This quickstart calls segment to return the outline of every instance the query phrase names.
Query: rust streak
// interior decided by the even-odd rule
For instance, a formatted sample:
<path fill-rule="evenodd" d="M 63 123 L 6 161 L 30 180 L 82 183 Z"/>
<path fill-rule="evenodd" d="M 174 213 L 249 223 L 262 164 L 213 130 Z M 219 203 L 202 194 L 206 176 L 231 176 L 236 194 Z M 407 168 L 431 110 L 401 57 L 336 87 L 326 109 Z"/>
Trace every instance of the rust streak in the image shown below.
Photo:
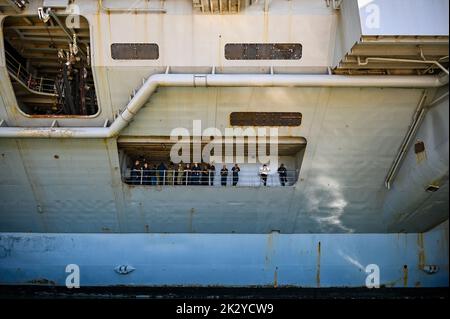
<path fill-rule="evenodd" d="M 278 286 L 278 267 L 276 267 L 274 274 L 274 288 L 277 288 Z"/>
<path fill-rule="evenodd" d="M 272 258 L 273 250 L 273 235 L 271 232 L 268 236 L 267 243 L 267 252 L 265 258 L 265 262 L 267 267 L 269 265 Z"/>
<path fill-rule="evenodd" d="M 264 12 L 263 23 L 263 40 L 264 42 L 268 42 L 269 34 L 269 19 L 268 12 Z"/>
<path fill-rule="evenodd" d="M 419 269 L 423 269 L 426 263 L 425 249 L 424 246 L 424 234 L 419 232 L 417 240 L 418 248 L 418 265 Z"/>
<path fill-rule="evenodd" d="M 320 288 L 320 283 L 321 279 L 320 277 L 321 259 L 321 242 L 318 243 L 317 252 L 317 262 L 316 279 L 316 283 L 318 288 Z"/>
<path fill-rule="evenodd" d="M 403 270 L 403 286 L 406 287 L 408 286 L 408 266 L 406 265 L 404 265 Z"/>

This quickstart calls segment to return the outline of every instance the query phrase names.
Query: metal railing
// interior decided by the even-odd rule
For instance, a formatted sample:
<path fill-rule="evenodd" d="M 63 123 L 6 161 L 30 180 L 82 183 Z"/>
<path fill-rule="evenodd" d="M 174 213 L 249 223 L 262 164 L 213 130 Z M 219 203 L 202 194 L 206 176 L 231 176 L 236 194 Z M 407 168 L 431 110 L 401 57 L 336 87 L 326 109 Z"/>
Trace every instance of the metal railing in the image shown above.
<path fill-rule="evenodd" d="M 273 172 L 266 176 L 262 176 L 257 172 L 253 173 L 245 172 L 240 172 L 236 177 L 230 170 L 226 176 L 222 176 L 220 171 L 199 171 L 185 170 L 181 171 L 175 170 L 156 170 L 130 169 L 122 175 L 123 182 L 132 185 L 157 186 L 198 186 L 221 187 L 229 186 L 246 187 L 259 187 L 264 186 L 273 187 L 292 186 L 297 182 L 298 176 L 298 171 L 287 171 L 285 175 L 281 175 L 276 172 Z"/>
<path fill-rule="evenodd" d="M 27 69 L 18 61 L 7 51 L 5 51 L 6 63 L 7 69 L 9 73 L 15 80 L 19 81 L 21 85 L 27 88 L 34 93 L 48 94 L 56 96 L 57 95 L 56 88 L 55 79 L 46 78 L 42 77 L 36 77 L 29 73 Z"/>

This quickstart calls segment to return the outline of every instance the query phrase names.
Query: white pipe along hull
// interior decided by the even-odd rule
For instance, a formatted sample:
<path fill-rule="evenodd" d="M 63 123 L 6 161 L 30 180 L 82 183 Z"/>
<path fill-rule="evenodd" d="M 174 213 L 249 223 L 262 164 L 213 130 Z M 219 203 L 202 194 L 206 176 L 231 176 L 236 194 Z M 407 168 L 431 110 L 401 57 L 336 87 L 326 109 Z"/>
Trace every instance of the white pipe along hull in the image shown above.
<path fill-rule="evenodd" d="M 159 86 L 170 87 L 378 87 L 401 88 L 433 88 L 448 84 L 448 76 L 441 78 L 437 76 L 356 76 L 320 75 L 270 74 L 266 75 L 256 74 L 191 74 L 156 74 L 149 77 L 129 103 L 126 108 L 114 121 L 109 127 L 0 127 L 0 138 L 107 138 L 116 137 L 130 122 Z"/>

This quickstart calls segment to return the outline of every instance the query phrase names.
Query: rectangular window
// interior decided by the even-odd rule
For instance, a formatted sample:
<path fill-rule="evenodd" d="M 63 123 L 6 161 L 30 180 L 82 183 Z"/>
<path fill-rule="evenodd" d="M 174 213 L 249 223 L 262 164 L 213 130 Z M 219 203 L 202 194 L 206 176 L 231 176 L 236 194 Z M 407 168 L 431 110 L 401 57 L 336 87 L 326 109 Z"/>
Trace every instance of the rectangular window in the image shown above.
<path fill-rule="evenodd" d="M 159 48 L 157 44 L 153 43 L 115 43 L 111 45 L 111 54 L 113 59 L 118 60 L 157 60 L 159 57 Z"/>
<path fill-rule="evenodd" d="M 302 56 L 302 45 L 297 43 L 276 43 L 268 44 L 246 43 L 237 43 L 233 44 L 225 44 L 225 58 L 228 60 L 299 60 Z"/>
<path fill-rule="evenodd" d="M 214 150 L 212 153 L 208 138 L 201 143 L 201 157 L 196 158 L 193 151 L 195 148 L 194 143 L 177 141 L 168 136 L 148 137 L 121 137 L 117 140 L 118 154 L 123 182 L 132 186 L 158 187 L 189 186 L 198 186 L 223 188 L 228 187 L 260 187 L 264 185 L 272 187 L 294 186 L 297 182 L 307 144 L 306 139 L 301 137 L 280 137 L 276 143 L 278 162 L 283 165 L 285 169 L 274 169 L 265 180 L 261 178 L 259 171 L 262 164 L 255 162 L 255 157 L 269 155 L 272 149 L 269 141 L 262 140 L 256 145 L 248 139 L 244 140 L 236 139 L 215 138 Z M 232 168 L 235 164 L 240 164 L 239 179 L 234 178 Z M 228 174 L 220 175 L 224 164 L 228 167 Z M 199 163 L 199 168 L 193 169 L 195 161 Z"/>
<path fill-rule="evenodd" d="M 230 116 L 230 122 L 232 126 L 293 126 L 293 127 L 301 125 L 302 118 L 302 114 L 297 112 L 233 112 Z"/>

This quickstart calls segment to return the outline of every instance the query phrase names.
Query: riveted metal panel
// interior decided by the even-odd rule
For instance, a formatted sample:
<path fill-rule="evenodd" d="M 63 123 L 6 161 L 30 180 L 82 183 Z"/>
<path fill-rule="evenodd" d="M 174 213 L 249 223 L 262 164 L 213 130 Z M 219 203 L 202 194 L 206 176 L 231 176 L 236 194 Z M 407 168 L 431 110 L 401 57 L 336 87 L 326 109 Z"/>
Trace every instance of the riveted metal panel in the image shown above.
<path fill-rule="evenodd" d="M 234 112 L 230 114 L 230 121 L 231 125 L 236 126 L 290 126 L 295 127 L 301 125 L 302 118 L 302 114 L 298 112 Z"/>
<path fill-rule="evenodd" d="M 154 43 L 113 43 L 111 46 L 111 54 L 113 59 L 118 60 L 157 60 L 159 57 L 159 46 Z"/>
<path fill-rule="evenodd" d="M 299 60 L 302 56 L 302 45 L 298 43 L 273 43 L 269 44 L 247 43 L 233 43 L 225 45 L 225 58 L 228 60 Z"/>

